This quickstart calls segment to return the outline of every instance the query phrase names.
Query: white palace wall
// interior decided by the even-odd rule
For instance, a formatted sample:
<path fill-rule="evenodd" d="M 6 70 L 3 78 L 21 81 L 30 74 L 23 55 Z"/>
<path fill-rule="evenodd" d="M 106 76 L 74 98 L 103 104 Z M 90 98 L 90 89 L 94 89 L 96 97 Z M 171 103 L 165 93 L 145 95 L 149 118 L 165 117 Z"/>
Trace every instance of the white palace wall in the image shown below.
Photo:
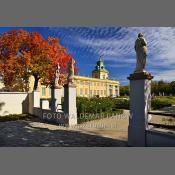
<path fill-rule="evenodd" d="M 0 116 L 2 116 L 12 114 L 17 114 L 28 113 L 28 93 L 26 92 L 0 92 Z"/>

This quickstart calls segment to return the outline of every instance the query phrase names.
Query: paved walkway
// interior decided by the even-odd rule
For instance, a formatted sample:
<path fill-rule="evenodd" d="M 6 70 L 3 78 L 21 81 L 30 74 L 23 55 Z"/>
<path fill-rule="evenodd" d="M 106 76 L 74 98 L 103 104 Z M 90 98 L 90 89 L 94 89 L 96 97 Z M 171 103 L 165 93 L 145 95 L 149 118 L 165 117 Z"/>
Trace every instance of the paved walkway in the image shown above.
<path fill-rule="evenodd" d="M 126 109 L 123 114 L 118 116 L 96 120 L 77 125 L 69 128 L 43 122 L 38 119 L 23 120 L 6 122 L 0 122 L 0 146 L 3 147 L 15 146 L 20 147 L 39 147 L 37 146 L 46 147 L 52 146 L 57 147 L 61 146 L 66 147 L 89 147 L 87 146 L 104 147 L 102 146 L 108 147 L 127 146 L 128 134 L 127 136 L 128 123 L 128 119 L 129 113 Z M 151 122 L 163 124 L 167 121 L 171 123 L 175 122 L 175 119 L 165 117 L 163 116 L 153 115 Z"/>
<path fill-rule="evenodd" d="M 93 146 L 101 147 L 103 146 L 108 147 L 127 146 L 127 135 L 128 117 L 128 113 L 129 112 L 125 111 L 124 115 L 117 116 L 88 122 L 69 128 L 59 126 L 42 122 L 37 119 L 29 120 L 25 120 L 5 122 L 0 122 L 0 147 L 16 146 L 20 147 L 25 146 L 23 147 L 48 146 L 63 146 L 77 147 L 86 146 L 84 147 Z"/>
<path fill-rule="evenodd" d="M 174 105 L 170 107 L 165 107 L 161 109 L 158 110 L 154 110 L 154 112 L 159 112 L 171 114 L 175 114 L 175 105 Z"/>

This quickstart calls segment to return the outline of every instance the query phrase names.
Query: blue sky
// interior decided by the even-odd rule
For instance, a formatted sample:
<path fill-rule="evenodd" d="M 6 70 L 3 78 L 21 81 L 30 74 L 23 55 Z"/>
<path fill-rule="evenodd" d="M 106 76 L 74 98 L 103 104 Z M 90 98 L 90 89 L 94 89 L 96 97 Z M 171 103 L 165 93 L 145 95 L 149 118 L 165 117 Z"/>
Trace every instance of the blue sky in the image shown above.
<path fill-rule="evenodd" d="M 60 41 L 61 45 L 67 48 L 69 52 L 74 58 L 77 62 L 77 66 L 79 71 L 79 75 L 87 76 L 91 76 L 91 72 L 94 68 L 97 60 L 101 54 L 105 62 L 106 68 L 109 70 L 111 79 L 115 79 L 120 81 L 123 86 L 128 84 L 127 76 L 132 73 L 135 67 L 136 57 L 135 59 L 134 43 L 138 33 L 143 32 L 148 43 L 148 54 L 146 70 L 152 73 L 154 80 L 158 80 L 162 79 L 166 81 L 175 81 L 175 28 L 169 27 L 12 27 L 0 27 L 0 33 L 8 31 L 15 28 L 16 29 L 22 28 L 28 31 L 34 31 L 39 32 L 42 36 L 46 38 L 50 36 L 58 37 Z"/>

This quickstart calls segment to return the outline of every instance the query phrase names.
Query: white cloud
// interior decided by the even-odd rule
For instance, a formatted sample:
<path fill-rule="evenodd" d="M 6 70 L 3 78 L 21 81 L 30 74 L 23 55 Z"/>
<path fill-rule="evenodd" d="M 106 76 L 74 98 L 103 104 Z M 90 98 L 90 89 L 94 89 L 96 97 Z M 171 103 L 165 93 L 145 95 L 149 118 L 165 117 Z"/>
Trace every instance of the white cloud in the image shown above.
<path fill-rule="evenodd" d="M 130 27 L 128 28 L 121 28 L 118 33 L 111 37 L 106 39 L 104 38 L 78 38 L 78 43 L 82 45 L 87 46 L 97 54 L 104 55 L 105 60 L 111 60 L 115 62 L 114 64 L 128 63 L 133 65 L 135 61 L 134 56 L 135 58 L 134 43 L 136 38 L 139 32 L 143 32 L 148 43 L 148 61 L 149 67 L 159 68 L 160 65 L 163 68 L 155 74 L 155 79 L 160 80 L 158 79 L 163 79 L 171 81 L 175 79 L 175 70 L 162 70 L 166 68 L 172 69 L 175 64 L 175 28 L 169 27 Z"/>
<path fill-rule="evenodd" d="M 115 62 L 113 64 L 114 67 L 122 67 L 119 65 L 128 65 L 128 68 L 132 66 L 134 70 L 135 58 L 134 43 L 139 32 L 143 32 L 148 43 L 148 65 L 149 71 L 153 72 L 155 79 L 165 79 L 171 81 L 175 79 L 174 69 L 175 63 L 175 28 L 169 27 L 124 27 L 118 28 L 102 27 L 104 28 L 96 27 L 89 28 L 87 27 L 82 27 L 78 28 L 75 27 L 71 28 L 67 28 L 67 33 L 63 34 L 68 36 L 73 39 L 68 40 L 69 44 L 72 46 L 76 46 L 76 53 L 79 49 L 83 49 L 90 53 L 94 53 L 97 55 L 104 55 L 104 59 L 107 61 L 108 60 Z M 64 37 L 63 39 L 67 40 L 68 38 Z M 161 66 L 162 70 L 159 70 Z"/>
<path fill-rule="evenodd" d="M 134 43 L 137 36 L 139 32 L 141 32 L 145 33 L 145 37 L 148 42 L 149 53 L 152 55 L 156 54 L 162 58 L 165 56 L 168 58 L 172 58 L 174 56 L 175 52 L 175 28 L 165 27 L 131 27 L 127 28 L 123 28 L 117 33 L 112 37 L 105 39 L 107 38 L 93 38 L 95 37 L 89 38 L 79 37 L 77 40 L 79 44 L 82 44 L 87 46 L 93 48 L 94 52 L 104 53 L 105 56 L 120 56 L 133 55 L 135 54 L 134 49 Z M 126 33 L 121 37 L 123 38 L 119 38 L 122 33 Z"/>
<path fill-rule="evenodd" d="M 153 74 L 154 76 L 154 80 L 158 80 L 156 81 L 160 80 L 169 81 L 175 81 L 175 70 L 165 70 L 163 71 L 157 71 L 156 73 L 156 70 Z"/>

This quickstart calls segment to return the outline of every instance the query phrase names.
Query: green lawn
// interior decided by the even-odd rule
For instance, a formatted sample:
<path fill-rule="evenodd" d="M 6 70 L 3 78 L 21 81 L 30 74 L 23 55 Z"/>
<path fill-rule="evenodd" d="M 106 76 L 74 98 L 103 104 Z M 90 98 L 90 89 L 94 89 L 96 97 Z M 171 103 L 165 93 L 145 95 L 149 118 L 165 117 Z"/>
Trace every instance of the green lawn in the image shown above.
<path fill-rule="evenodd" d="M 0 122 L 13 121 L 17 120 L 21 120 L 33 118 L 34 117 L 28 114 L 14 114 L 12 115 L 0 116 Z"/>
<path fill-rule="evenodd" d="M 169 107 L 173 105 L 175 105 L 175 96 L 157 96 L 153 99 L 152 99 L 151 103 L 152 109 L 156 110 L 154 109 L 160 109 L 165 107 Z"/>
<path fill-rule="evenodd" d="M 175 96 L 158 96 L 155 98 L 163 101 L 168 101 L 172 104 L 175 104 Z"/>

